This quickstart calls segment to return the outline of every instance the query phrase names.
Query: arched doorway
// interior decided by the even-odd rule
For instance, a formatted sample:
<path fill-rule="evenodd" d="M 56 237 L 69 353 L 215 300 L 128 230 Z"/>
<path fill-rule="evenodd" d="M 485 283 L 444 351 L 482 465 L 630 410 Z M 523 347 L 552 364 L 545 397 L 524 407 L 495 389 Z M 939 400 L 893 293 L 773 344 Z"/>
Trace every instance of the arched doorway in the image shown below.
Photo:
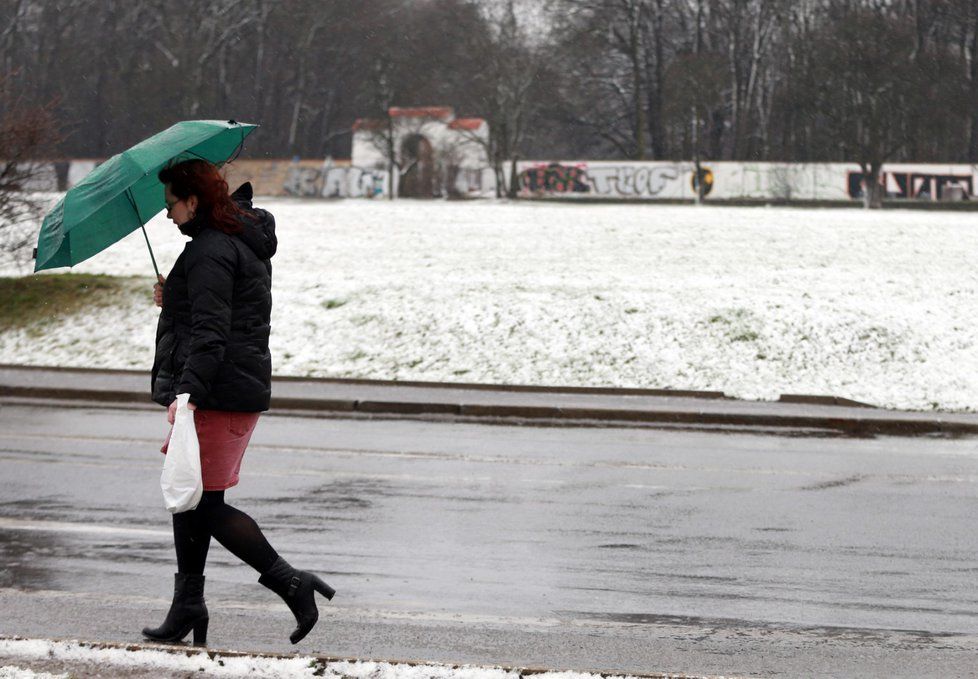
<path fill-rule="evenodd" d="M 398 193 L 400 197 L 429 198 L 434 197 L 434 166 L 432 145 L 425 137 L 419 134 L 412 134 L 404 139 L 401 145 L 402 168 L 407 168 L 400 180 Z"/>

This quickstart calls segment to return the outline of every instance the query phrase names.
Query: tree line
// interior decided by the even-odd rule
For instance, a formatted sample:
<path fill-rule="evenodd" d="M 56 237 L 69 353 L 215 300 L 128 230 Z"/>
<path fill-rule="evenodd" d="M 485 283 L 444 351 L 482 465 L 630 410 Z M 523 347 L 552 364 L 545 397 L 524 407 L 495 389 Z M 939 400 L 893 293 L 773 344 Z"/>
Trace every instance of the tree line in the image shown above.
<path fill-rule="evenodd" d="M 877 205 L 881 197 L 877 180 L 882 164 L 893 160 L 978 163 L 978 2 L 967 0 L 554 0 L 553 6 L 561 8 L 555 39 L 565 50 L 590 55 L 575 66 L 577 89 L 564 98 L 565 114 L 580 128 L 593 130 L 594 154 L 614 149 L 624 157 L 792 161 L 845 161 L 861 163 L 867 182 L 867 200 Z"/>
<path fill-rule="evenodd" d="M 490 155 L 499 173 L 512 158 L 845 161 L 861 163 L 867 176 L 877 176 L 883 163 L 895 161 L 978 162 L 978 4 L 972 0 L 539 0 L 531 5 L 509 0 L 70 0 L 5 0 L 0 6 L 0 73 L 23 100 L 52 113 L 60 130 L 57 155 L 101 158 L 180 119 L 234 117 L 264 126 L 249 142 L 249 156 L 348 156 L 352 124 L 357 117 L 382 118 L 390 106 L 450 105 L 461 116 L 483 116 L 490 124 Z"/>

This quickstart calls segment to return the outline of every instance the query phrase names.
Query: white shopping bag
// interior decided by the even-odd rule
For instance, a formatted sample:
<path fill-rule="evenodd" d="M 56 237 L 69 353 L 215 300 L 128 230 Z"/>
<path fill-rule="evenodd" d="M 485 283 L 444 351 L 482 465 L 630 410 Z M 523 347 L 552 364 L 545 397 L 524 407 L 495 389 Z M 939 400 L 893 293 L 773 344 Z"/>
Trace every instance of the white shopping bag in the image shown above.
<path fill-rule="evenodd" d="M 176 398 L 177 404 L 174 423 L 170 437 L 161 478 L 161 485 L 166 509 L 173 514 L 195 509 L 202 496 L 203 488 L 199 446 L 194 419 L 194 412 L 188 408 L 189 394 L 178 394 Z"/>

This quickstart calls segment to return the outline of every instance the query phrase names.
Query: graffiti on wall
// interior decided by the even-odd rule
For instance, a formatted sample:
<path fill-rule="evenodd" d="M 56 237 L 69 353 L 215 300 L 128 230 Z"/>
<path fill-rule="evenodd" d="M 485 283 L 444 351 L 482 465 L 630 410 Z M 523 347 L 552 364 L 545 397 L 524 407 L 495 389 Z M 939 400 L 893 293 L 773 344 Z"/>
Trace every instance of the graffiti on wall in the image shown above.
<path fill-rule="evenodd" d="M 354 167 L 338 168 L 334 167 L 326 170 L 323 177 L 322 188 L 320 195 L 324 197 L 360 197 L 373 198 L 383 194 L 386 177 L 386 173 Z"/>
<path fill-rule="evenodd" d="M 591 190 L 587 182 L 587 172 L 586 165 L 582 164 L 568 166 L 557 163 L 552 163 L 545 165 L 540 165 L 523 170 L 518 177 L 520 191 L 532 193 L 586 193 Z"/>
<path fill-rule="evenodd" d="M 708 196 L 713 189 L 714 179 L 714 172 L 709 168 L 701 165 L 698 173 L 695 171 L 691 173 L 690 183 L 691 189 L 695 193 L 699 190 L 700 182 L 703 184 L 703 196 Z"/>
<path fill-rule="evenodd" d="M 561 163 L 528 161 L 521 164 L 517 180 L 520 193 L 525 196 L 542 195 L 577 197 L 652 199 L 692 199 L 697 185 L 691 163 L 579 161 Z M 719 161 L 701 169 L 706 191 L 712 199 L 793 200 L 835 200 L 858 199 L 862 196 L 863 174 L 852 164 L 737 163 Z M 257 195 L 289 195 L 305 197 L 379 197 L 387 194 L 389 180 L 384 169 L 356 167 L 329 159 L 322 161 L 239 161 L 229 169 L 228 181 L 234 184 L 251 180 Z M 880 180 L 889 198 L 925 200 L 969 200 L 978 186 L 978 177 L 968 165 L 893 164 Z M 60 191 L 75 185 L 100 163 L 96 160 L 41 161 L 41 170 L 25 191 Z M 453 181 L 460 193 L 493 192 L 495 179 L 489 171 L 468 168 L 459 170 Z"/>
<path fill-rule="evenodd" d="M 309 197 L 318 196 L 321 186 L 322 171 L 316 168 L 296 166 L 289 168 L 283 187 L 285 194 L 290 196 Z"/>
<path fill-rule="evenodd" d="M 519 176 L 519 188 L 522 195 L 572 196 L 583 194 L 600 198 L 649 199 L 689 199 L 694 197 L 701 182 L 706 196 L 716 199 L 789 200 L 834 200 L 857 199 L 862 196 L 863 174 L 848 164 L 751 163 L 721 162 L 702 167 L 698 176 L 690 163 L 648 162 L 579 162 L 559 163 L 525 163 Z M 887 197 L 896 199 L 953 200 L 969 199 L 978 188 L 978 176 L 967 166 L 894 165 L 880 177 Z"/>
<path fill-rule="evenodd" d="M 519 175 L 519 190 L 525 194 L 557 194 L 586 193 L 602 197 L 647 198 L 657 197 L 668 192 L 671 197 L 679 197 L 681 190 L 678 184 L 684 174 L 680 165 L 660 165 L 644 166 L 626 165 L 618 166 L 577 164 L 569 165 L 551 163 L 537 165 L 523 170 Z M 705 189 L 708 194 L 713 186 L 713 173 L 704 168 Z"/>
<path fill-rule="evenodd" d="M 881 172 L 880 183 L 884 188 L 887 197 L 902 199 L 943 199 L 946 188 L 953 186 L 963 188 L 965 196 L 970 197 L 973 193 L 973 175 L 936 174 L 919 172 Z M 848 195 L 853 199 L 862 198 L 865 175 L 861 172 L 848 172 Z"/>
<path fill-rule="evenodd" d="M 602 166 L 589 168 L 589 175 L 597 195 L 625 197 L 658 197 L 669 189 L 674 188 L 680 179 L 682 172 L 678 166 Z"/>
<path fill-rule="evenodd" d="M 385 173 L 356 167 L 331 167 L 321 168 L 296 166 L 290 168 L 282 189 L 286 195 L 305 197 L 362 197 L 373 198 L 384 193 Z"/>

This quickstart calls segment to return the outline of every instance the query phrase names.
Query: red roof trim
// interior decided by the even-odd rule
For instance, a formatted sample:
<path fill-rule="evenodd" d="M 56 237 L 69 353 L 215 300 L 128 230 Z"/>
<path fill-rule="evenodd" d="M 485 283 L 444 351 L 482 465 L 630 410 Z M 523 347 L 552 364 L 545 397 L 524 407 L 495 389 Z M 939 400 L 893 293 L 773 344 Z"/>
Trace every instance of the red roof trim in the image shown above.
<path fill-rule="evenodd" d="M 443 118 L 451 118 L 454 114 L 452 107 L 434 106 L 430 107 L 415 107 L 409 108 L 391 107 L 388 112 L 391 117 L 420 117 Z"/>
<path fill-rule="evenodd" d="M 455 129 L 462 129 L 470 131 L 478 130 L 486 121 L 481 118 L 462 118 L 453 120 L 449 125 L 450 128 Z"/>

